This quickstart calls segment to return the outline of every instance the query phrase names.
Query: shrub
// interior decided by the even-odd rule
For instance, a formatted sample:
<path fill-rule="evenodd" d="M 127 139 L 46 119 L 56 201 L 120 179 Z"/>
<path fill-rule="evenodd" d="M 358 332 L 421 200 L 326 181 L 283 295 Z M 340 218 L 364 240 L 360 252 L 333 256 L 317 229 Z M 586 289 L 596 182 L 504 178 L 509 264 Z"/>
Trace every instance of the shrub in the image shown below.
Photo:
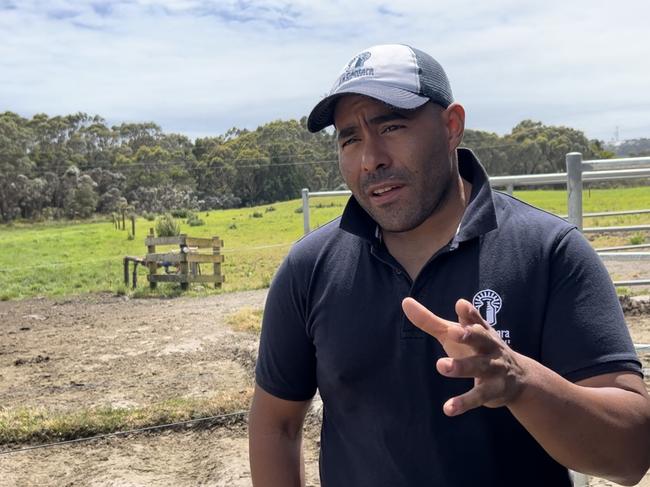
<path fill-rule="evenodd" d="M 236 223 L 232 223 L 227 227 L 231 230 L 233 230 L 237 229 L 237 227 Z"/>
<path fill-rule="evenodd" d="M 264 214 L 258 211 L 254 211 L 251 216 L 254 218 L 262 218 Z"/>
<path fill-rule="evenodd" d="M 180 225 L 176 221 L 171 214 L 167 213 L 159 218 L 156 222 L 155 228 L 157 236 L 161 237 L 168 236 L 176 236 L 180 234 Z"/>
<path fill-rule="evenodd" d="M 144 218 L 148 221 L 154 221 L 156 217 L 154 213 L 149 212 L 145 212 L 143 215 Z"/>
<path fill-rule="evenodd" d="M 265 207 L 265 212 L 271 212 L 276 211 L 276 208 L 274 206 L 270 206 L 266 208 Z"/>
<path fill-rule="evenodd" d="M 645 237 L 644 235 L 640 233 L 636 233 L 631 237 L 629 241 L 630 245 L 640 245 L 644 243 L 645 241 Z"/>
<path fill-rule="evenodd" d="M 237 197 L 230 193 L 217 196 L 206 196 L 198 202 L 198 209 L 203 210 L 222 209 L 233 208 L 241 206 L 241 199 Z"/>
<path fill-rule="evenodd" d="M 299 207 L 294 210 L 294 213 L 301 214 L 303 213 L 303 208 L 301 207 Z"/>
<path fill-rule="evenodd" d="M 60 218 L 61 209 L 53 207 L 44 207 L 41 213 L 44 219 L 49 220 L 53 220 L 59 218 Z"/>
<path fill-rule="evenodd" d="M 336 202 L 331 202 L 327 204 L 323 203 L 317 203 L 314 207 L 320 209 L 325 208 L 331 208 L 337 206 L 335 203 Z"/>
<path fill-rule="evenodd" d="M 171 210 L 171 215 L 175 218 L 187 218 L 191 215 L 191 211 L 187 209 L 173 209 L 175 210 Z"/>
<path fill-rule="evenodd" d="M 205 224 L 204 220 L 200 219 L 196 214 L 193 213 L 192 212 L 186 221 L 188 225 L 193 227 L 196 226 L 200 226 Z"/>

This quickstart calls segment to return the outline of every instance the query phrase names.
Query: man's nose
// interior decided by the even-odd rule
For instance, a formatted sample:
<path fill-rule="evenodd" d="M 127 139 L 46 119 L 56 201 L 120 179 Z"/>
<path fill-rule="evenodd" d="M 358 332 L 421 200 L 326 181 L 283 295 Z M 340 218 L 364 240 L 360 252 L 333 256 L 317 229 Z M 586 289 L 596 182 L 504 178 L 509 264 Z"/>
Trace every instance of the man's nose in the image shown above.
<path fill-rule="evenodd" d="M 390 165 L 390 157 L 384 146 L 383 142 L 380 137 L 371 135 L 364 137 L 363 150 L 361 158 L 362 167 L 364 171 L 372 172 L 380 168 L 385 167 Z"/>

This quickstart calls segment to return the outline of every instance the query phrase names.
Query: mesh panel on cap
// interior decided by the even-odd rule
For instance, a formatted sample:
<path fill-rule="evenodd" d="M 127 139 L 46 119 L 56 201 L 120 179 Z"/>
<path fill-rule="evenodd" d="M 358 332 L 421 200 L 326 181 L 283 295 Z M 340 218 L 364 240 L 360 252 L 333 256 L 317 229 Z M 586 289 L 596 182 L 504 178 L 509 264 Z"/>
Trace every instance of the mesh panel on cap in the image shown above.
<path fill-rule="evenodd" d="M 417 63 L 420 68 L 420 90 L 422 95 L 428 97 L 434 102 L 446 108 L 453 102 L 453 97 L 449 81 L 441 65 L 429 55 L 418 49 L 410 47 L 416 56 Z"/>

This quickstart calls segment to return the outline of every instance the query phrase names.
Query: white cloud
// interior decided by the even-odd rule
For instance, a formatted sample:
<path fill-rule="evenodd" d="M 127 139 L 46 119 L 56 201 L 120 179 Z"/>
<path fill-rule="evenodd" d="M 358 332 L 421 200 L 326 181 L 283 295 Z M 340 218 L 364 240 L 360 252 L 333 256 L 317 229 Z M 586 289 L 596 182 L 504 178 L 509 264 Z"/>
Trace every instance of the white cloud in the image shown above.
<path fill-rule="evenodd" d="M 618 125 L 624 137 L 650 137 L 650 121 L 647 88 L 650 71 L 646 19 L 650 17 L 650 3 L 643 0 L 622 0 L 615 3 L 592 0 L 529 2 L 510 0 L 436 2 L 404 1 L 397 5 L 388 2 L 296 1 L 129 0 L 110 2 L 0 0 L 0 110 L 12 110 L 27 116 L 37 112 L 60 114 L 82 111 L 100 114 L 113 122 L 124 120 L 154 120 L 166 129 L 197 135 L 223 132 L 232 125 L 252 127 L 273 119 L 304 116 L 329 88 L 338 71 L 354 53 L 370 45 L 385 42 L 406 42 L 429 52 L 447 68 L 457 98 L 466 105 L 471 126 L 503 133 L 524 118 L 573 126 L 593 137 L 609 139 Z"/>

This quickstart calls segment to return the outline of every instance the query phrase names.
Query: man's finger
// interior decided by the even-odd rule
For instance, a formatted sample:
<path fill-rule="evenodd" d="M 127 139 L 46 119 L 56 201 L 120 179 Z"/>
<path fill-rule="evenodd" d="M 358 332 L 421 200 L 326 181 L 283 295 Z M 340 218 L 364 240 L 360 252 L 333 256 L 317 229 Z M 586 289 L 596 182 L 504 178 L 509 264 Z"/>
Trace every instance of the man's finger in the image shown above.
<path fill-rule="evenodd" d="M 446 357 L 438 360 L 436 366 L 438 372 L 447 377 L 456 378 L 481 378 L 490 375 L 492 368 L 492 360 L 489 356 L 479 355 L 458 359 L 454 359 Z"/>
<path fill-rule="evenodd" d="M 485 329 L 489 328 L 489 326 L 482 317 L 477 309 L 468 301 L 463 299 L 459 299 L 456 303 L 455 308 L 460 324 L 464 326 L 467 326 L 475 324 L 481 324 Z"/>
<path fill-rule="evenodd" d="M 457 327 L 457 323 L 442 319 L 430 311 L 413 298 L 407 297 L 402 302 L 402 307 L 404 312 L 410 321 L 416 326 L 437 339 L 442 343 L 447 337 L 447 333 L 450 327 Z"/>
<path fill-rule="evenodd" d="M 478 354 L 489 355 L 496 351 L 499 346 L 499 344 L 489 330 L 484 329 L 481 324 L 475 324 L 470 326 L 458 327 L 457 330 L 450 330 L 446 338 L 461 345 L 465 345 Z"/>
<path fill-rule="evenodd" d="M 493 399 L 493 392 L 489 389 L 494 389 L 494 386 L 484 383 L 476 385 L 469 391 L 461 395 L 449 399 L 443 406 L 444 413 L 449 416 L 456 416 L 484 405 Z"/>

